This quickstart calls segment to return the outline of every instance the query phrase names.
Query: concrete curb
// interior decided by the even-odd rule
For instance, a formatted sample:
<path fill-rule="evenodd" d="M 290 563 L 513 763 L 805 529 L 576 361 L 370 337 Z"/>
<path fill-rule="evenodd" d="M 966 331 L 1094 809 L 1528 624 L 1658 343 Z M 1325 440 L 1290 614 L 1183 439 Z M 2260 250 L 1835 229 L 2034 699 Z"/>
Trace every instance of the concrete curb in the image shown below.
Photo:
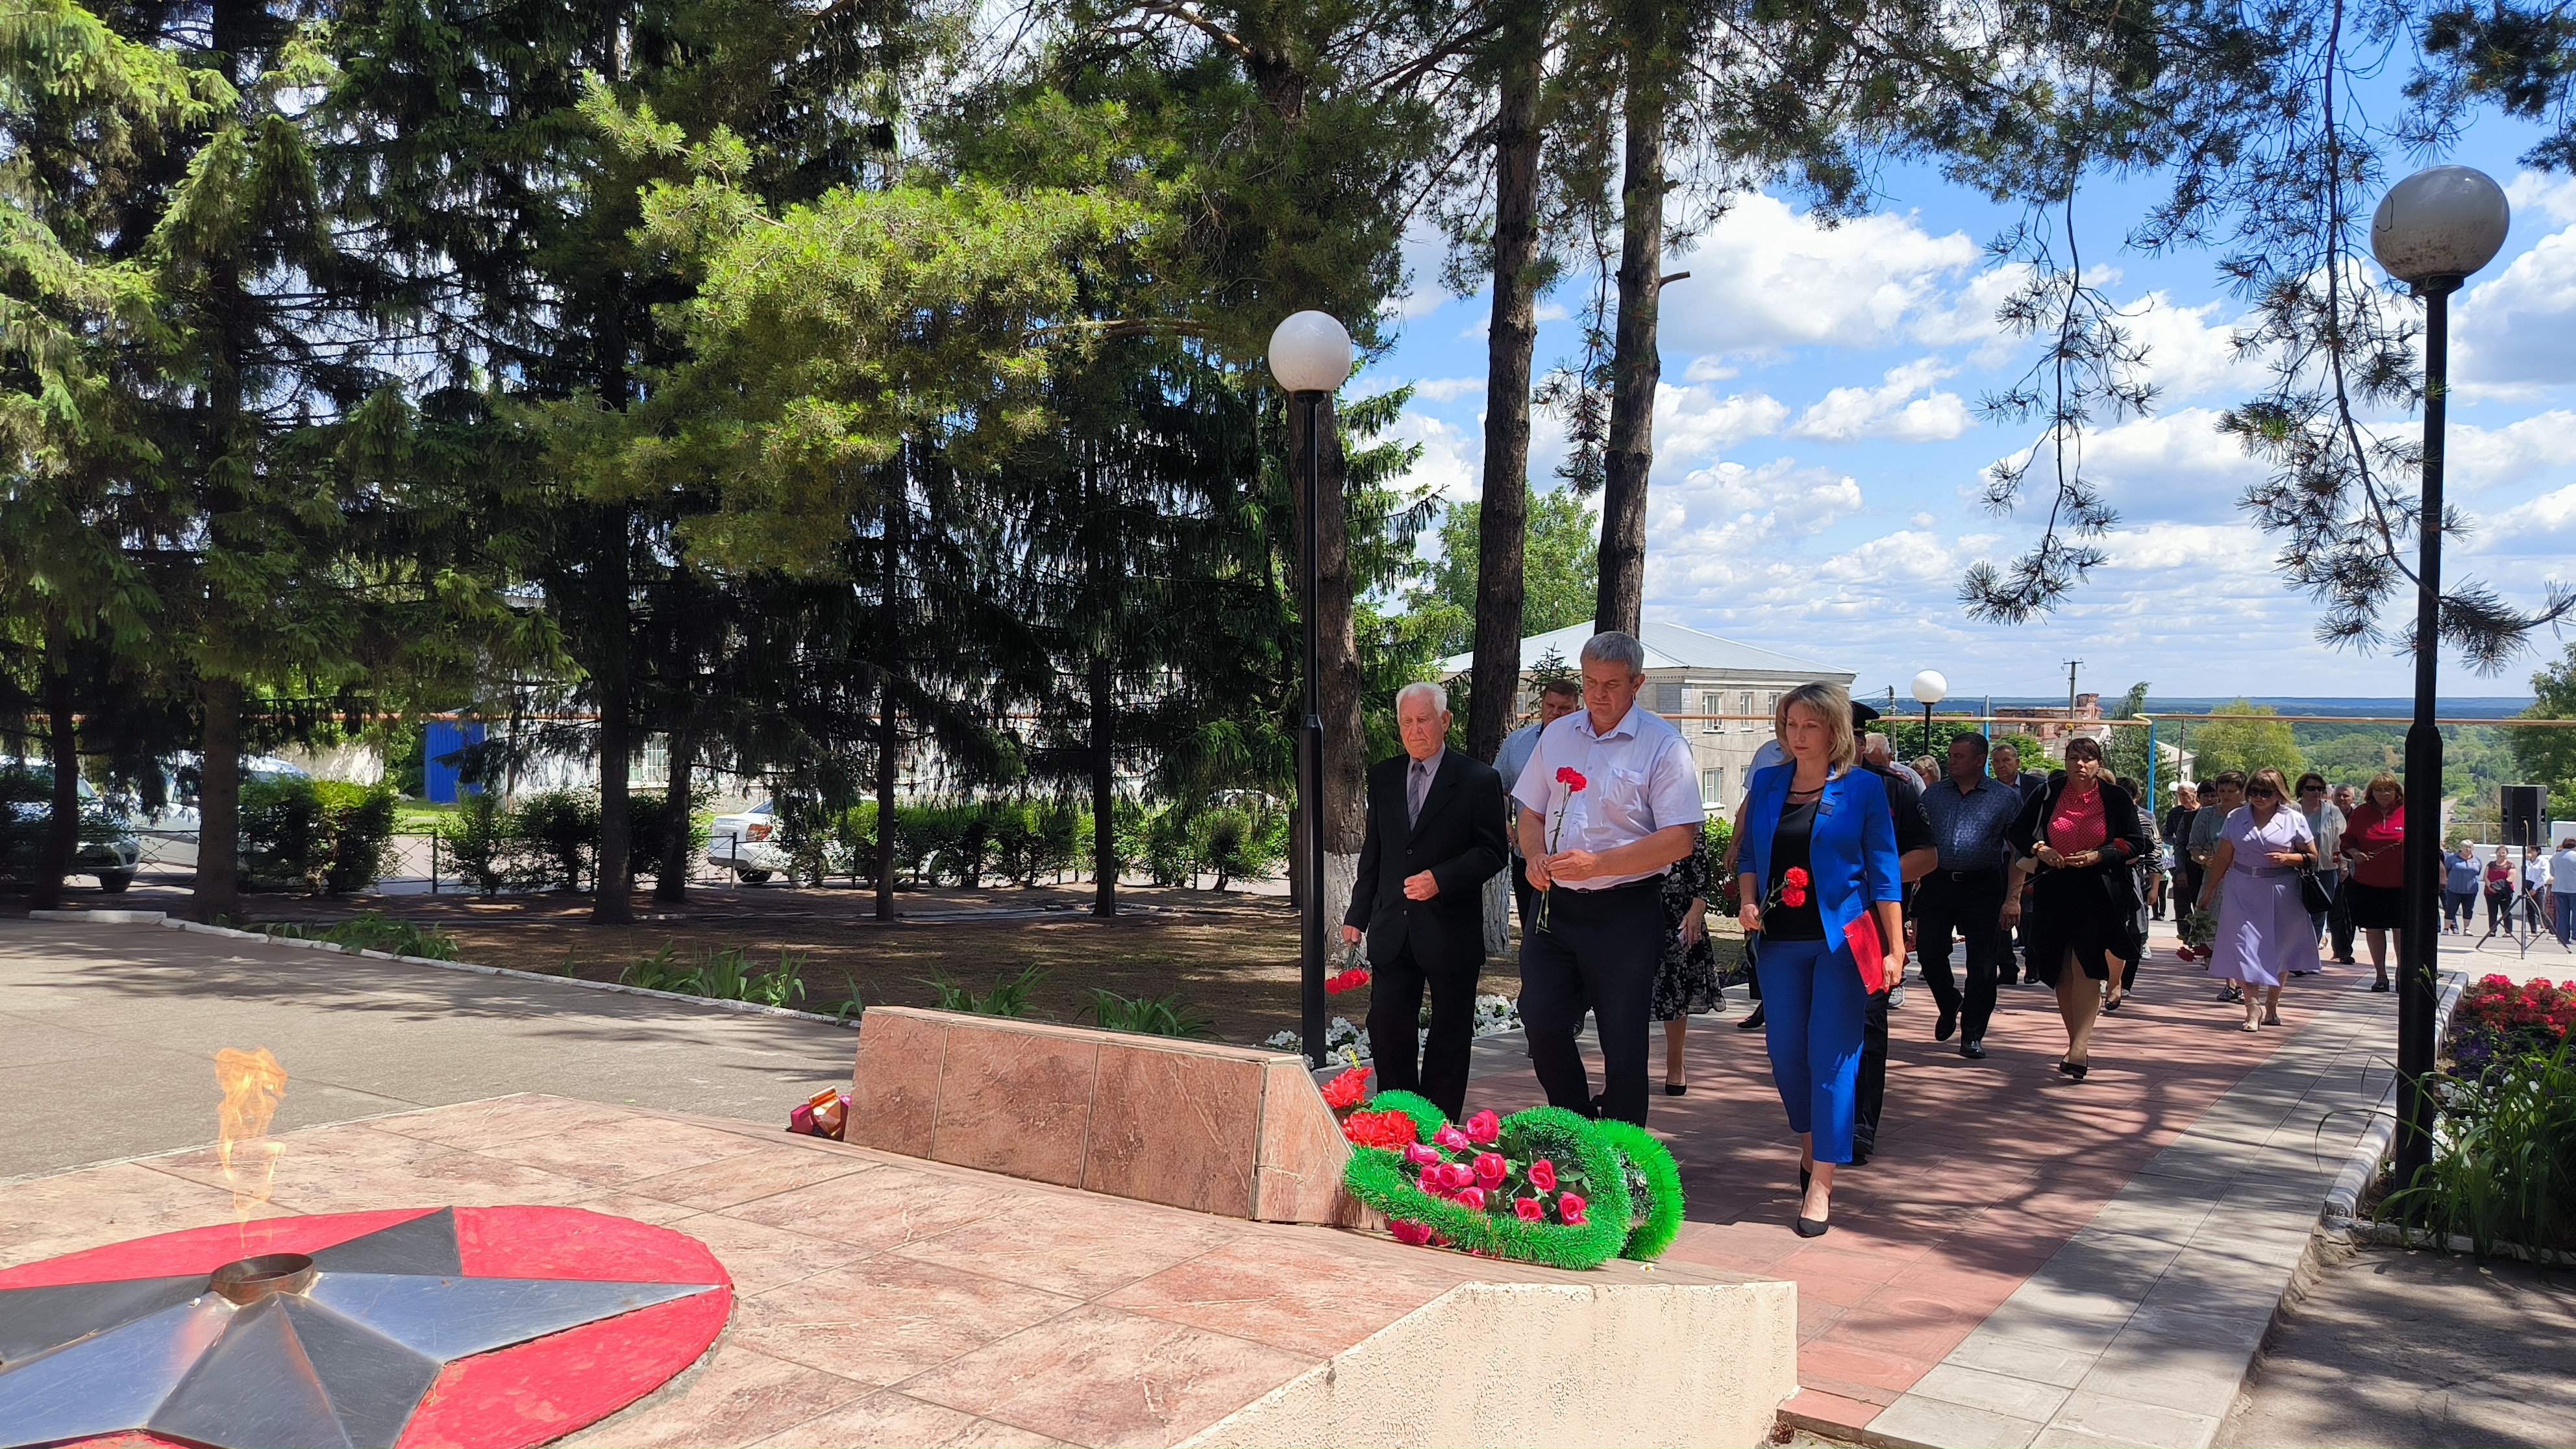
<path fill-rule="evenodd" d="M 77 911 L 30 911 L 30 919 L 93 924 L 138 924 L 298 949 L 307 949 L 404 964 L 638 996 L 744 1014 L 775 1016 L 810 1021 L 858 1030 L 860 1015 L 844 1018 L 757 1003 L 725 1000 L 557 975 L 535 973 L 471 963 L 408 956 L 308 939 L 281 937 L 169 918 L 165 912 L 121 910 L 81 910 Z"/>
<path fill-rule="evenodd" d="M 2319 1221 L 2330 1232 L 2351 1232 L 2356 1226 L 2359 1198 L 2379 1176 L 2380 1168 L 2393 1143 L 2398 1085 L 2394 1077 L 2373 1112 L 2371 1122 L 2357 1142 L 2325 1198 Z M 2446 1033 L 2449 1018 L 2467 983 L 2466 972 L 2450 974 L 2439 997 L 2433 1032 L 2437 1048 Z"/>

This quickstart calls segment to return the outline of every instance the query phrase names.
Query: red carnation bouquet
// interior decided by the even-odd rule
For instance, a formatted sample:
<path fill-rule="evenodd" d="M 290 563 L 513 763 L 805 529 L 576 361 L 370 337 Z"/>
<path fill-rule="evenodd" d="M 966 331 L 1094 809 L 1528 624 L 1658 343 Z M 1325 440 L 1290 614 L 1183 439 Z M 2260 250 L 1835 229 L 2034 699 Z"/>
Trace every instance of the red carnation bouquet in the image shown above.
<path fill-rule="evenodd" d="M 1554 855 L 1559 849 L 1564 819 L 1576 795 L 1588 788 L 1588 779 L 1570 766 L 1560 766 L 1555 775 L 1558 799 L 1549 821 L 1545 844 L 1548 854 Z M 1542 931 L 1548 930 L 1549 908 L 1553 886 L 1541 895 L 1536 915 L 1535 929 Z"/>
<path fill-rule="evenodd" d="M 1808 902 L 1812 879 L 1804 867 L 1793 866 L 1784 871 L 1780 884 L 1773 889 L 1765 903 L 1765 910 L 1775 907 L 1799 908 Z"/>

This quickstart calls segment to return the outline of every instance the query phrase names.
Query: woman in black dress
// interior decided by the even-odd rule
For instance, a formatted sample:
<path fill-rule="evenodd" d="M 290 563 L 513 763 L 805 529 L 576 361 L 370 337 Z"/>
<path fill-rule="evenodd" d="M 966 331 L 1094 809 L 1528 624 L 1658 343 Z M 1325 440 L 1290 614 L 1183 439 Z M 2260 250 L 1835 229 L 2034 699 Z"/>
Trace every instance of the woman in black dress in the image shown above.
<path fill-rule="evenodd" d="M 1667 928 L 1651 1003 L 1652 1018 L 1664 1023 L 1667 1054 L 1666 1095 L 1683 1095 L 1688 1088 L 1683 1053 L 1688 1015 L 1723 1009 L 1723 996 L 1705 920 L 1712 876 L 1707 837 L 1703 830 L 1696 849 L 1676 863 L 1665 875 L 1662 896 Z"/>
<path fill-rule="evenodd" d="M 2068 1034 L 2068 1049 L 2057 1069 L 2078 1082 L 2088 1073 L 2090 1037 L 2115 966 L 2138 959 L 2136 879 L 2131 863 L 2148 848 L 2135 800 L 2102 772 L 2102 750 L 2090 737 L 2076 737 L 2066 744 L 2066 769 L 2028 803 L 2008 838 L 2018 855 L 2004 908 L 2004 925 L 2021 923 L 2032 969 L 2054 989 Z M 2030 920 L 2021 922 L 2021 885 L 2036 874 Z"/>

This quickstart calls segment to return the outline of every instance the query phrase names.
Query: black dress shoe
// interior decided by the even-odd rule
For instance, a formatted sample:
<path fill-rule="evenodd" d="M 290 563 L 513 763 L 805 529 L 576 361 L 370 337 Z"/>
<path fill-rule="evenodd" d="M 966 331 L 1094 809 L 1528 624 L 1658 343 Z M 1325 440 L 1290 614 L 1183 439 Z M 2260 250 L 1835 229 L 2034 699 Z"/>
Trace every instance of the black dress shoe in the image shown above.
<path fill-rule="evenodd" d="M 2057 1065 L 2057 1071 L 2079 1083 L 2086 1079 L 2089 1069 L 2089 1063 L 2069 1063 L 2062 1060 Z"/>
<path fill-rule="evenodd" d="M 1735 1029 L 1742 1031 L 1754 1031 L 1762 1028 L 1765 1023 L 1764 1004 L 1757 1002 L 1752 1011 L 1744 1020 L 1735 1024 Z"/>
<path fill-rule="evenodd" d="M 1795 1221 L 1795 1232 L 1803 1238 L 1816 1238 L 1825 1235 L 1829 1229 L 1829 1221 L 1825 1219 L 1809 1219 L 1802 1216 Z"/>
<path fill-rule="evenodd" d="M 1677 1096 L 1686 1095 L 1688 1088 L 1686 1084 L 1667 1082 L 1663 1086 L 1664 1093 L 1668 1096 Z"/>
<path fill-rule="evenodd" d="M 1957 1029 L 1957 1012 L 1952 1008 L 1946 1006 L 1939 1008 L 1934 1035 L 1936 1041 L 1947 1041 Z"/>
<path fill-rule="evenodd" d="M 1959 1049 L 1959 1054 L 1964 1058 L 1979 1060 L 1986 1059 L 1987 1053 L 1979 1040 L 1963 1041 Z"/>

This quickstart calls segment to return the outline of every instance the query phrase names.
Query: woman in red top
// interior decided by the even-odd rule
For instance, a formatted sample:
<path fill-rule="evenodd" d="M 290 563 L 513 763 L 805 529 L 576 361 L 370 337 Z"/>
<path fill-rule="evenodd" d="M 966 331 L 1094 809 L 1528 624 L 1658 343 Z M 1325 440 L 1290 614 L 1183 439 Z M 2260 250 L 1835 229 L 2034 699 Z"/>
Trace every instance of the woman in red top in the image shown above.
<path fill-rule="evenodd" d="M 2032 970 L 2055 990 L 2069 1046 L 2057 1069 L 2080 1083 L 2089 1070 L 2089 1041 L 2108 986 L 2117 985 L 2114 961 L 2138 960 L 2136 876 L 2130 864 L 2148 849 L 2141 819 L 2131 796 L 2103 774 L 2101 745 L 2090 737 L 2076 737 L 2065 746 L 2066 769 L 2027 803 L 2007 838 L 2018 854 L 2002 910 L 2002 924 L 2008 929 L 2021 921 L 2022 886 L 2036 873 L 2031 920 L 2022 927 Z"/>
<path fill-rule="evenodd" d="M 2364 931 L 2377 978 L 2371 990 L 2383 993 L 2391 989 L 2386 963 L 2388 932 L 2403 928 L 2403 843 L 2404 809 L 2402 785 L 2392 773 L 2383 772 L 2372 779 L 2364 792 L 2364 800 L 2347 817 L 2340 843 L 2346 874 L 2342 891 L 2355 926 Z"/>

